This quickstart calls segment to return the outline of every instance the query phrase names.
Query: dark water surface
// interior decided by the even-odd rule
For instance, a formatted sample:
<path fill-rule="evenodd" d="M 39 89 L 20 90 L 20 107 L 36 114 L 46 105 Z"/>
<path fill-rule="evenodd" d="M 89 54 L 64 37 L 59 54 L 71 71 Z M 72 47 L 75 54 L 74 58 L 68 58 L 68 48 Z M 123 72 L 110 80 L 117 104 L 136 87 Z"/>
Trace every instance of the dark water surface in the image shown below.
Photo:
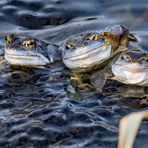
<path fill-rule="evenodd" d="M 15 147 L 27 147 L 31 148 L 35 147 L 52 148 L 117 148 L 118 132 L 118 128 L 119 120 L 125 115 L 134 111 L 138 111 L 148 109 L 146 101 L 142 101 L 137 98 L 134 99 L 123 97 L 111 90 L 112 93 L 97 93 L 94 91 L 84 91 L 76 90 L 70 84 L 69 76 L 62 73 L 66 69 L 61 62 L 50 65 L 48 69 L 16 68 L 12 68 L 7 65 L 0 64 L 0 147 L 4 148 Z M 66 39 L 75 34 L 88 31 L 97 30 L 101 30 L 110 25 L 117 24 L 122 24 L 128 26 L 133 33 L 137 36 L 142 47 L 147 50 L 148 44 L 147 39 L 148 41 L 148 4 L 146 0 L 130 0 L 118 1 L 114 0 L 110 1 L 98 0 L 0 0 L 0 54 L 2 55 L 5 44 L 4 41 L 4 36 L 10 33 L 27 34 L 35 36 L 48 42 L 55 43 L 59 45 Z M 135 148 L 148 148 L 148 123 L 146 120 L 141 126 L 135 144 Z"/>

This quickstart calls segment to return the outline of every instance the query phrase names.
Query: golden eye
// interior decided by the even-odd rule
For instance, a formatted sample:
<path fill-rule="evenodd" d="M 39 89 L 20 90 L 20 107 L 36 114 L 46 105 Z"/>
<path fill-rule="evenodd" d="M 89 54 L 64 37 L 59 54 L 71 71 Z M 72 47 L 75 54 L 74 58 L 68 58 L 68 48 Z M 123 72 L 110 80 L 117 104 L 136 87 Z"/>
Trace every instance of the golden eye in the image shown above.
<path fill-rule="evenodd" d="M 66 45 L 66 49 L 75 49 L 76 48 L 74 44 L 71 43 Z"/>
<path fill-rule="evenodd" d="M 148 56 L 145 56 L 141 57 L 138 61 L 144 62 L 142 61 L 147 62 L 148 62 Z"/>
<path fill-rule="evenodd" d="M 70 49 L 70 47 L 68 43 L 66 46 L 66 49 Z"/>
<path fill-rule="evenodd" d="M 24 39 L 22 43 L 22 46 L 23 44 L 26 48 L 31 49 L 35 48 L 35 40 L 32 38 L 26 38 L 28 39 Z"/>
<path fill-rule="evenodd" d="M 90 32 L 87 36 L 87 40 L 98 40 L 99 38 L 99 34 L 91 33 Z"/>
<path fill-rule="evenodd" d="M 91 33 L 89 35 L 88 33 L 87 40 L 93 40 L 95 38 L 95 34 Z"/>
<path fill-rule="evenodd" d="M 9 34 L 11 35 L 7 35 L 5 38 L 5 42 L 6 40 L 7 45 L 9 45 L 14 42 L 14 41 L 16 38 L 17 37 L 13 34 Z"/>
<path fill-rule="evenodd" d="M 126 54 L 122 54 L 124 55 L 121 55 L 121 60 L 126 60 L 124 61 L 131 62 L 132 61 L 130 56 Z"/>

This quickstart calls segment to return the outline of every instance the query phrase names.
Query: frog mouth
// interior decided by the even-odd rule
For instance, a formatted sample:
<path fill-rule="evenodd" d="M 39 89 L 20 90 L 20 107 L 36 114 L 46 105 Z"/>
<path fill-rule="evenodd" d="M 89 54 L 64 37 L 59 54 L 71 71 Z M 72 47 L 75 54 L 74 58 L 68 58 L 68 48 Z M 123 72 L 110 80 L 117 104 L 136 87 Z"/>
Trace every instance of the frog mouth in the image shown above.
<path fill-rule="evenodd" d="M 89 57 L 91 53 L 92 53 L 98 50 L 98 48 L 94 48 L 94 49 L 89 51 L 82 54 L 77 54 L 79 55 L 70 56 L 63 59 L 65 60 L 69 60 L 67 59 L 75 60 L 84 59 Z"/>
<path fill-rule="evenodd" d="M 148 72 L 148 68 L 147 67 L 143 68 L 139 66 L 135 67 L 137 66 L 132 67 L 134 66 L 129 66 L 120 64 L 116 64 L 113 66 L 116 66 L 120 69 L 134 73 L 141 72 Z"/>
<path fill-rule="evenodd" d="M 111 56 L 111 46 L 105 47 L 106 46 L 103 46 L 94 48 L 93 49 L 88 51 L 83 54 L 79 54 L 79 56 L 72 56 L 68 58 L 63 58 L 63 61 L 66 66 L 67 67 L 71 69 L 82 68 L 86 68 L 94 66 L 97 64 L 98 65 L 109 59 Z"/>
<path fill-rule="evenodd" d="M 110 46 L 106 47 L 104 45 L 100 45 L 96 44 L 94 46 L 96 47 L 89 47 L 91 48 L 87 47 L 82 47 L 77 49 L 73 51 L 72 50 L 70 55 L 70 52 L 66 54 L 63 56 L 63 60 L 82 60 L 90 57 L 96 54 L 100 54 L 99 55 L 104 53 L 107 50 L 111 48 Z"/>
<path fill-rule="evenodd" d="M 13 53 L 5 51 L 5 55 L 4 56 L 7 62 L 12 65 L 45 65 L 50 62 L 49 61 L 49 60 L 41 54 L 40 53 L 36 54 L 38 53 L 33 54 L 29 53 L 31 54 L 27 54 L 23 53 L 25 54 L 18 52 L 20 53 Z"/>
<path fill-rule="evenodd" d="M 40 57 L 37 55 L 26 55 L 16 54 L 12 54 L 5 52 L 5 56 L 8 56 L 9 58 L 16 59 L 29 59 L 37 57 Z"/>

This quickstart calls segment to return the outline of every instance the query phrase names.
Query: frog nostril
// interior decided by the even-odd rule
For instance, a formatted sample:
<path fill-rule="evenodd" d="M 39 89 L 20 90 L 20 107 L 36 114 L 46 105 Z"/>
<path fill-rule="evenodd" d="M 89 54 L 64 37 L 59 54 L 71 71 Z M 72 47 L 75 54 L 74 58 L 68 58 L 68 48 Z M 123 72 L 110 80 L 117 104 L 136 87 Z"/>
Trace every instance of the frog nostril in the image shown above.
<path fill-rule="evenodd" d="M 87 46 L 88 44 L 88 42 L 86 40 L 84 43 L 84 46 Z"/>
<path fill-rule="evenodd" d="M 12 44 L 16 39 L 16 36 L 13 34 L 9 34 L 11 35 L 7 35 L 5 38 L 5 40 L 7 44 L 8 45 Z"/>

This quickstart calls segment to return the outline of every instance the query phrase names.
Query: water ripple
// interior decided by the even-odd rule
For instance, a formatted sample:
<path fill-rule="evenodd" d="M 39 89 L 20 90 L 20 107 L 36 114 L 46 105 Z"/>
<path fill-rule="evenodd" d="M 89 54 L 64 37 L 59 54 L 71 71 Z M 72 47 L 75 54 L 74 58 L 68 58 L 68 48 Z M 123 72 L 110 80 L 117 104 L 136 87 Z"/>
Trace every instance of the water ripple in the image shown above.
<path fill-rule="evenodd" d="M 5 47 L 4 38 L 5 35 L 11 33 L 28 34 L 44 40 L 44 41 L 54 43 L 60 45 L 68 38 L 76 34 L 92 31 L 99 31 L 110 25 L 117 24 L 127 25 L 136 36 L 144 49 L 147 50 L 147 39 L 148 35 L 147 28 L 147 8 L 146 1 L 140 1 L 141 4 L 126 0 L 122 2 L 115 0 L 111 1 L 93 0 L 91 2 L 87 0 L 76 1 L 68 0 L 10 0 L 1 0 L 0 3 L 0 86 L 0 147 L 28 147 L 69 148 L 106 148 L 108 147 L 113 148 L 117 147 L 118 133 L 118 128 L 119 120 L 125 115 L 133 111 L 148 109 L 146 101 L 138 98 L 129 98 L 125 97 L 125 93 L 119 95 L 114 88 L 115 84 L 111 82 L 107 83 L 106 93 L 98 93 L 94 91 L 84 91 L 75 89 L 70 83 L 69 75 L 65 73 L 69 72 L 60 61 L 43 69 L 31 68 L 10 67 L 3 59 L 3 51 Z M 136 148 L 146 144 L 148 134 L 147 121 L 144 121 L 140 129 L 135 145 Z"/>

